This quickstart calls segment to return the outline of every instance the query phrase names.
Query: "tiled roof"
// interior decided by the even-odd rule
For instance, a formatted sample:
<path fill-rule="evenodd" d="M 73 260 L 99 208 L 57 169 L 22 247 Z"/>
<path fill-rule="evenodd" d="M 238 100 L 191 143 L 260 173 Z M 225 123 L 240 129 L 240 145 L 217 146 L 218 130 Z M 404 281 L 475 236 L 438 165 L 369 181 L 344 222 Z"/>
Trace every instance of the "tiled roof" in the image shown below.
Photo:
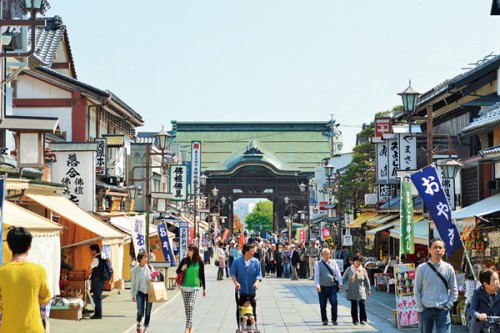
<path fill-rule="evenodd" d="M 463 135 L 470 135 L 485 130 L 486 128 L 500 124 L 500 102 L 484 109 L 479 112 L 479 118 L 474 119 L 470 124 L 463 128 L 460 132 Z"/>
<path fill-rule="evenodd" d="M 489 156 L 487 155 L 499 154 L 500 152 L 500 145 L 496 145 L 498 146 L 495 146 L 481 150 L 480 152 L 479 150 L 479 155 L 482 157 Z"/>

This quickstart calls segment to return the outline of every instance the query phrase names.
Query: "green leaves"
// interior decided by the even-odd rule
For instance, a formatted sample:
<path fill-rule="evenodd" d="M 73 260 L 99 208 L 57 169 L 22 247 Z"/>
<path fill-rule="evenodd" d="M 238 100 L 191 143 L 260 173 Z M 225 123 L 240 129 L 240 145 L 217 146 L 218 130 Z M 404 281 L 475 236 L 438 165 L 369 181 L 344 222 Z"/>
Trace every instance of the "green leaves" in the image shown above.
<path fill-rule="evenodd" d="M 246 229 L 254 231 L 272 231 L 273 217 L 273 203 L 270 201 L 259 201 L 256 205 L 251 213 L 246 216 L 245 219 Z"/>

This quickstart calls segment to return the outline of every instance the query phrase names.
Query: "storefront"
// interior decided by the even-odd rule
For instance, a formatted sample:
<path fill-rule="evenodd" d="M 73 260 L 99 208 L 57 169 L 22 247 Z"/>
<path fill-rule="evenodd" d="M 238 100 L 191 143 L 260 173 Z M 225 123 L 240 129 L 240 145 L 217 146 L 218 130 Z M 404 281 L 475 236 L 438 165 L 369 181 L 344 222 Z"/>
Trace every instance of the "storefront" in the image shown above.
<path fill-rule="evenodd" d="M 414 263 L 416 267 L 421 263 L 425 262 L 428 257 L 428 221 L 421 216 L 416 216 L 414 220 L 414 247 L 415 249 L 414 254 L 410 255 L 411 254 L 406 255 L 403 262 L 407 262 Z M 396 227 L 389 230 L 390 236 L 392 238 L 398 240 L 398 246 L 399 244 L 401 235 L 401 231 L 400 227 Z M 399 245 L 396 250 L 399 256 Z"/>
<path fill-rule="evenodd" d="M 113 277 L 106 289 L 122 288 L 123 254 L 124 235 L 101 221 L 94 216 L 85 211 L 69 200 L 60 194 L 56 193 L 52 190 L 48 191 L 40 191 L 35 192 L 29 191 L 23 196 L 23 206 L 29 210 L 60 224 L 64 227 L 64 231 L 61 236 L 61 248 L 66 261 L 77 269 L 88 269 L 92 258 L 89 251 L 89 245 L 94 244 L 99 244 L 103 253 L 108 255 L 114 271 Z"/>

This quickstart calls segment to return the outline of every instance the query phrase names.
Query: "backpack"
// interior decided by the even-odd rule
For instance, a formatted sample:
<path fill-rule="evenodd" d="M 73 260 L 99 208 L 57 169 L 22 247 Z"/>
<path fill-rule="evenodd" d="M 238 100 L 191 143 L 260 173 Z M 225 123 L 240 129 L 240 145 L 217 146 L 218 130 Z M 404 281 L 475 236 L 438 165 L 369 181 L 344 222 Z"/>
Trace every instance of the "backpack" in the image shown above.
<path fill-rule="evenodd" d="M 109 260 L 101 259 L 100 257 L 99 262 L 100 260 L 100 265 L 101 279 L 104 281 L 108 281 L 112 278 L 113 272 L 112 266 Z"/>

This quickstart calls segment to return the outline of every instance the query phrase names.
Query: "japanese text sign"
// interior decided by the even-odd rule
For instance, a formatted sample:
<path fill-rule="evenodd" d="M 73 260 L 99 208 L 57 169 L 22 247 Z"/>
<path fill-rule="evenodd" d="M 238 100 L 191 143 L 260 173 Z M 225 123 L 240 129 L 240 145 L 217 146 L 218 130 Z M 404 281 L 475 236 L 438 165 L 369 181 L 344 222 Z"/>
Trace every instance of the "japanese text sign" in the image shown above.
<path fill-rule="evenodd" d="M 169 192 L 173 194 L 172 201 L 183 201 L 187 200 L 187 165 L 170 165 L 170 175 Z"/>

